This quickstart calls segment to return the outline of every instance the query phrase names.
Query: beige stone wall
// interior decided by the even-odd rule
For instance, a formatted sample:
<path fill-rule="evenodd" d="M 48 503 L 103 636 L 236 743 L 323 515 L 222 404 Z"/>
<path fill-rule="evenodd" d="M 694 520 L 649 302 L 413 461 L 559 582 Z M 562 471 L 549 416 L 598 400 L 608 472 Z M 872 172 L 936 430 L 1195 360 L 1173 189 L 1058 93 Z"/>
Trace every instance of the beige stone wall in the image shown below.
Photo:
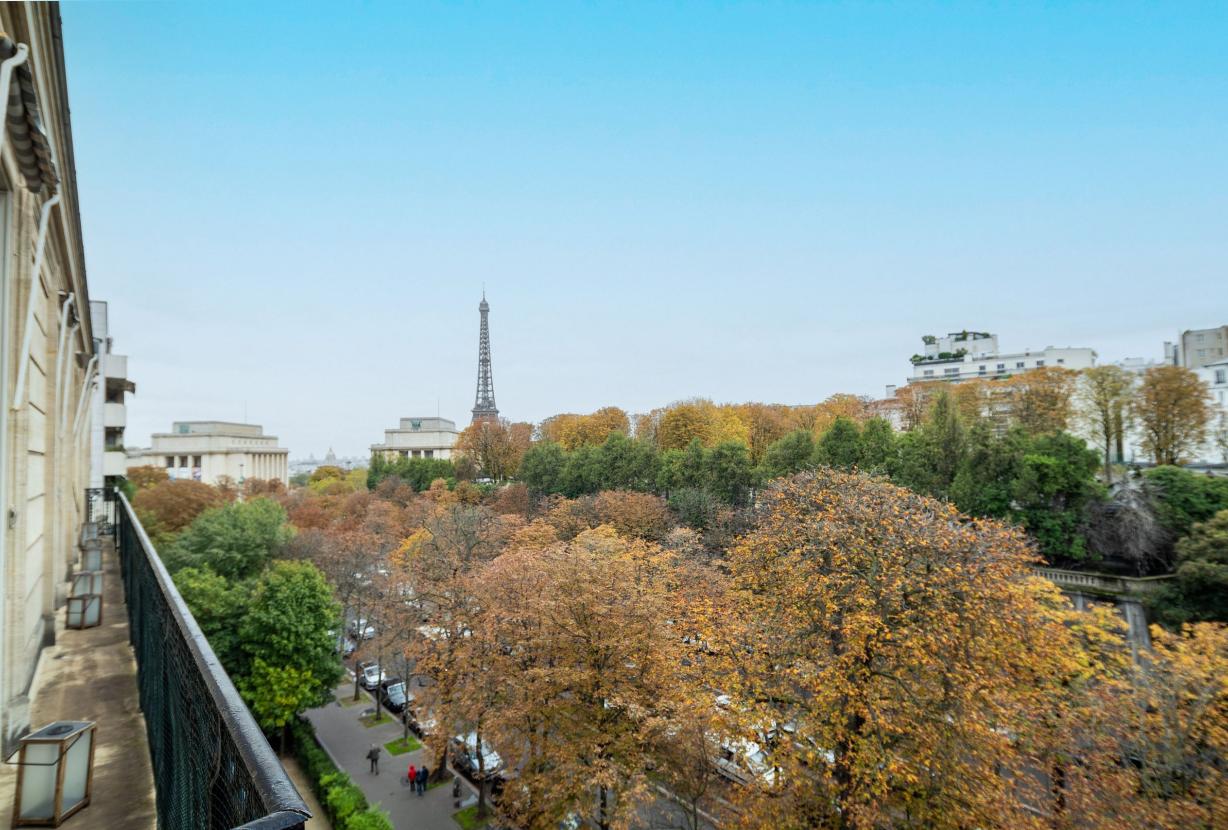
<path fill-rule="evenodd" d="M 0 661 L 0 736 L 6 749 L 29 725 L 28 691 L 42 649 L 55 635 L 51 622 L 63 603 L 66 574 L 76 556 L 75 541 L 83 510 L 83 496 L 88 477 L 89 406 L 77 422 L 78 403 L 87 392 L 85 368 L 76 356 L 92 354 L 84 264 L 77 221 L 76 188 L 60 54 L 54 38 L 56 6 L 47 4 L 8 3 L 0 6 L 0 27 L 15 42 L 28 44 L 43 123 L 55 148 L 62 202 L 51 211 L 43 265 L 39 274 L 32 273 L 40 213 L 48 194 L 30 192 L 16 165 L 10 141 L 0 159 L 0 384 L 2 391 L 0 438 L 4 443 L 0 471 Z M 34 314 L 23 403 L 13 409 L 28 308 L 32 297 Z M 60 355 L 60 309 L 69 293 L 82 311 L 80 324 Z"/>

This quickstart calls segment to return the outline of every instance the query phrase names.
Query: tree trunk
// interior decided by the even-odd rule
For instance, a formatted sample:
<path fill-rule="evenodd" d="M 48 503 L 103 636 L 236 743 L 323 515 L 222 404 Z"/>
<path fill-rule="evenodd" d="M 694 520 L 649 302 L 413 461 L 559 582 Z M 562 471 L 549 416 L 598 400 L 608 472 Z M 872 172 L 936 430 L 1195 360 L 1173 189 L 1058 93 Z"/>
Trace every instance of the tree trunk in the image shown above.
<path fill-rule="evenodd" d="M 1111 459 L 1111 441 L 1109 436 L 1106 436 L 1104 454 L 1104 459 L 1105 481 L 1106 486 L 1111 486 L 1112 480 Z"/>

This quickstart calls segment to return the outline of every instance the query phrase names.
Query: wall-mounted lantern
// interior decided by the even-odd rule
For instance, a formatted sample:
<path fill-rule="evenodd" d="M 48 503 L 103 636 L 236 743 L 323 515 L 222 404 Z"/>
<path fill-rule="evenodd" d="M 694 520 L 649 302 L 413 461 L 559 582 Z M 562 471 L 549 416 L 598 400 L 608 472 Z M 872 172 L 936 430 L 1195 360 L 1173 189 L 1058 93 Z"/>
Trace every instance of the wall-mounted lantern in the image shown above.
<path fill-rule="evenodd" d="M 65 820 L 89 804 L 91 793 L 96 724 L 88 721 L 57 721 L 21 738 L 16 801 L 12 827 L 32 826 L 57 827 Z"/>

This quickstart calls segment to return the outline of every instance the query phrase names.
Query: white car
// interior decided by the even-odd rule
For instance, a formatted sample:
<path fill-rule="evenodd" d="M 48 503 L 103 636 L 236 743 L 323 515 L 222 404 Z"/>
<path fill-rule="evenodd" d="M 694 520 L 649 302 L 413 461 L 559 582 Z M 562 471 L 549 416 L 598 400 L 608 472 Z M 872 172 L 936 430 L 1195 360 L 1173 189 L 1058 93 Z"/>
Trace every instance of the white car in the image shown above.
<path fill-rule="evenodd" d="M 722 742 L 716 764 L 719 772 L 732 781 L 747 785 L 756 779 L 761 783 L 770 786 L 776 784 L 777 772 L 766 752 L 755 742 L 743 739 L 736 739 Z"/>
<path fill-rule="evenodd" d="M 385 678 L 384 672 L 377 662 L 364 665 L 360 669 L 359 682 L 365 688 L 369 690 L 374 690 L 378 688 Z"/>
<path fill-rule="evenodd" d="M 363 618 L 356 620 L 351 620 L 348 626 L 348 631 L 351 637 L 367 640 L 374 638 L 376 632 L 374 626 L 369 624 L 367 619 Z"/>
<path fill-rule="evenodd" d="M 477 735 L 473 731 L 465 735 L 457 735 L 452 740 L 454 761 L 465 771 L 475 777 L 479 775 L 479 769 L 477 749 Z M 502 769 L 502 758 L 483 740 L 481 750 L 481 775 L 490 776 Z"/>

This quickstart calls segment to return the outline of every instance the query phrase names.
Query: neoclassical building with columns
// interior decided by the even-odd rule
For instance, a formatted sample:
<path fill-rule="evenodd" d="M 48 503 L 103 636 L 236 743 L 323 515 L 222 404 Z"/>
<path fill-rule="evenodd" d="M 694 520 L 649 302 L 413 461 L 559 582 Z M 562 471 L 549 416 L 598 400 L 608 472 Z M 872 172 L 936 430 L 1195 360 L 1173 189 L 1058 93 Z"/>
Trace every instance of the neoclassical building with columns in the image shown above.
<path fill-rule="evenodd" d="M 170 433 L 153 433 L 151 447 L 128 450 L 127 468 L 150 465 L 164 468 L 172 479 L 190 479 L 216 485 L 223 477 L 238 484 L 247 479 L 278 480 L 289 485 L 288 449 L 279 447 L 277 437 L 264 434 L 262 426 L 219 421 L 179 421 L 173 423 Z"/>

